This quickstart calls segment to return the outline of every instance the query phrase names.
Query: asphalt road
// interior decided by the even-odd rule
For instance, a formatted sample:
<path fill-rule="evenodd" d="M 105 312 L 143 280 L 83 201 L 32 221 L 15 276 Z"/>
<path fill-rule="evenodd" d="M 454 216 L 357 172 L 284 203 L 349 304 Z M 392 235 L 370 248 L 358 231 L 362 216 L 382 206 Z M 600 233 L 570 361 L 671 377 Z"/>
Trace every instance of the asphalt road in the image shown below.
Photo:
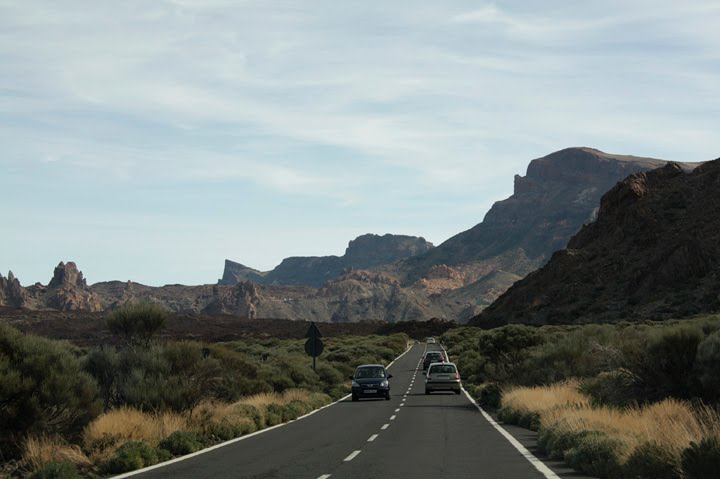
<path fill-rule="evenodd" d="M 391 401 L 370 399 L 353 402 L 348 398 L 307 417 L 198 455 L 165 466 L 134 474 L 136 478 L 150 479 L 231 478 L 291 478 L 314 479 L 341 478 L 397 478 L 414 477 L 510 479 L 549 478 L 583 478 L 555 462 L 538 461 L 531 455 L 529 460 L 481 413 L 465 394 L 444 393 L 424 394 L 422 366 L 419 361 L 426 345 L 417 344 L 390 366 L 392 397 Z M 533 435 L 517 428 L 506 428 L 531 451 L 535 448 Z M 537 468 L 530 460 L 540 463 Z"/>

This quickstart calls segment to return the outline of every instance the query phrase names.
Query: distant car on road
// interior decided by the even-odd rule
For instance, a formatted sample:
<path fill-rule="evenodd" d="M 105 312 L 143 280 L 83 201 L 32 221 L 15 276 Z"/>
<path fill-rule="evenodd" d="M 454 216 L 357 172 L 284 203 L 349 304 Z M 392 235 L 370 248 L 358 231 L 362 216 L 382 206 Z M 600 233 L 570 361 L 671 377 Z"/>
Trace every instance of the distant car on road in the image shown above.
<path fill-rule="evenodd" d="M 426 341 L 427 344 L 435 344 L 436 342 L 436 340 L 432 337 L 428 337 Z"/>
<path fill-rule="evenodd" d="M 453 391 L 457 394 L 461 394 L 461 381 L 459 373 L 455 364 L 448 362 L 442 363 L 433 363 L 429 365 L 428 371 L 426 377 L 425 394 L 429 394 L 434 391 Z"/>
<path fill-rule="evenodd" d="M 384 397 L 387 401 L 391 398 L 389 378 L 392 378 L 392 374 L 388 374 L 384 366 L 379 364 L 367 364 L 358 366 L 354 374 L 349 377 L 352 381 L 352 401 L 357 401 L 363 397 Z"/>
<path fill-rule="evenodd" d="M 432 363 L 439 363 L 446 362 L 447 360 L 444 355 L 442 351 L 429 351 L 424 354 L 423 360 L 423 371 L 427 370 L 429 365 Z"/>

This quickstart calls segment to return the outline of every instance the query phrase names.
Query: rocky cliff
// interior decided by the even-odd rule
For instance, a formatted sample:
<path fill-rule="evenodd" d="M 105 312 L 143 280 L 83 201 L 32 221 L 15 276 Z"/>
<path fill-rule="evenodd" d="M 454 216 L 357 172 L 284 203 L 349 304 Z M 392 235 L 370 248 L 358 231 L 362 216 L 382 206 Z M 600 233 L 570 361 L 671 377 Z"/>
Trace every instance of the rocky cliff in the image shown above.
<path fill-rule="evenodd" d="M 86 281 L 74 262 L 69 262 L 66 264 L 61 261 L 54 271 L 53 277 L 44 291 L 41 290 L 45 305 L 50 308 L 63 311 L 69 310 L 102 311 L 104 308 L 104 302 L 100 297 L 89 288 Z"/>
<path fill-rule="evenodd" d="M 25 289 L 21 285 L 19 281 L 10 270 L 7 279 L 0 274 L 0 306 L 6 306 L 16 308 L 27 308 L 31 307 L 31 303 L 29 295 Z"/>
<path fill-rule="evenodd" d="M 217 284 L 230 285 L 243 281 L 250 281 L 260 284 L 302 285 L 319 287 L 353 269 L 367 269 L 424 253 L 432 249 L 433 245 L 425 239 L 411 236 L 387 234 L 383 235 L 367 234 L 350 241 L 343 256 L 304 257 L 292 257 L 284 259 L 274 270 L 264 273 L 226 259 L 223 277 Z"/>
<path fill-rule="evenodd" d="M 478 305 L 488 304 L 504 291 L 517 279 L 526 275 L 544 264 L 553 252 L 565 247 L 569 238 L 585 224 L 594 221 L 602 194 L 632 173 L 647 171 L 663 166 L 666 162 L 655 159 L 609 154 L 589 148 L 568 148 L 530 162 L 525 176 L 515 175 L 513 196 L 494 204 L 480 224 L 451 238 L 429 252 L 399 262 L 385 270 L 399 277 L 403 285 L 430 286 L 430 292 L 435 292 L 437 281 L 433 280 L 437 265 L 445 265 L 463 276 L 461 288 L 480 281 L 475 290 L 479 292 L 486 290 L 476 301 Z M 487 281 L 493 285 L 489 289 L 483 286 Z M 685 165 L 690 170 L 693 165 Z"/>
<path fill-rule="evenodd" d="M 720 214 L 720 159 L 703 164 L 690 173 L 681 165 L 669 164 L 660 169 L 632 175 L 608 192 L 602 199 L 597 221 L 586 226 L 570 240 L 567 249 L 556 252 L 546 266 L 518 282 L 473 321 L 478 324 L 490 326 L 516 322 L 541 324 L 646 319 L 678 318 L 699 313 L 719 312 L 720 305 Z"/>

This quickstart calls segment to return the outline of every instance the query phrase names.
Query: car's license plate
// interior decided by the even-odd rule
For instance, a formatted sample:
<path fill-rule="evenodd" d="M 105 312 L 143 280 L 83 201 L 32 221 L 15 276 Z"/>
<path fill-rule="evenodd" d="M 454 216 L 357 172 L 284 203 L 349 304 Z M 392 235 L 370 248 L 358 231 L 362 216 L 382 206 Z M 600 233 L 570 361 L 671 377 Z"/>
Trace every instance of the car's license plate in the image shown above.
<path fill-rule="evenodd" d="M 438 379 L 449 379 L 450 377 L 449 375 L 445 374 L 440 374 L 442 375 L 437 375 Z"/>
<path fill-rule="evenodd" d="M 364 392 L 367 393 L 377 393 L 377 390 L 375 389 L 365 389 Z"/>

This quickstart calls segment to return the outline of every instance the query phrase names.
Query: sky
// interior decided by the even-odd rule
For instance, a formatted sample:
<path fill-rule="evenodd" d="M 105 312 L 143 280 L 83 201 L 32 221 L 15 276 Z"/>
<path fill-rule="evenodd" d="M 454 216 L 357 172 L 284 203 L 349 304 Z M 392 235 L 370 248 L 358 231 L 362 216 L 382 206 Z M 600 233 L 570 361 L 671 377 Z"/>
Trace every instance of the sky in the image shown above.
<path fill-rule="evenodd" d="M 75 261 L 89 282 L 131 280 L 151 285 L 215 283 L 227 258 L 265 271 L 288 256 L 342 255 L 349 240 L 363 233 L 418 235 L 436 244 L 480 222 L 493 203 L 512 194 L 513 175 L 524 174 L 530 161 L 569 146 L 587 146 L 610 152 L 680 161 L 705 161 L 720 155 L 720 1 L 435 1 L 113 0 L 0 0 L 0 238 L 0 272 L 13 271 L 23 285 L 48 282 L 59 261 Z"/>

